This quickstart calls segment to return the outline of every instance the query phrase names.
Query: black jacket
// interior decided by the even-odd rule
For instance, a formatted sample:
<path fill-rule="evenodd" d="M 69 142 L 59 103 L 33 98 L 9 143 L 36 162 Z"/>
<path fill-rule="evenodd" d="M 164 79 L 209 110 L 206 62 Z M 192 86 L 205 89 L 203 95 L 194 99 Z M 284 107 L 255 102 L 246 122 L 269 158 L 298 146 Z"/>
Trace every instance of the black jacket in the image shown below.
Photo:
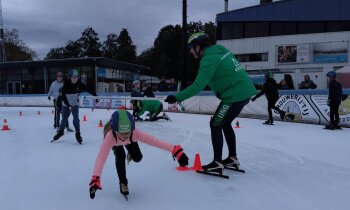
<path fill-rule="evenodd" d="M 278 100 L 279 96 L 278 89 L 278 85 L 274 79 L 272 78 L 268 78 L 264 84 L 262 90 L 253 98 L 256 99 L 265 94 L 268 101 L 272 101 L 276 102 Z"/>
<path fill-rule="evenodd" d="M 339 104 L 340 104 L 343 96 L 342 93 L 342 84 L 335 80 L 331 80 L 329 83 L 329 91 L 328 100 L 330 100 L 330 103 Z"/>
<path fill-rule="evenodd" d="M 79 105 L 79 96 L 82 92 L 86 91 L 92 95 L 95 96 L 97 96 L 95 92 L 91 90 L 88 89 L 86 85 L 79 80 L 74 84 L 70 82 L 72 81 L 65 81 L 62 90 L 62 99 L 64 103 L 63 105 L 68 107 L 72 107 L 78 105 Z"/>

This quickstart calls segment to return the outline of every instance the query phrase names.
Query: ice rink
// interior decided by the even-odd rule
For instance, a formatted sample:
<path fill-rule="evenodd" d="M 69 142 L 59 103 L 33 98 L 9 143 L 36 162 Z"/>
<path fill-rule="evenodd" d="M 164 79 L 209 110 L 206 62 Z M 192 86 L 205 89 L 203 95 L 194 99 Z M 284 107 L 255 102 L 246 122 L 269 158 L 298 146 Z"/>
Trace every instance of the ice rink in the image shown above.
<path fill-rule="evenodd" d="M 274 126 L 263 125 L 261 120 L 239 118 L 241 128 L 235 129 L 237 140 L 237 150 L 242 169 L 246 170 L 245 174 L 225 170 L 224 173 L 231 178 L 225 179 L 197 174 L 192 171 L 176 171 L 178 165 L 169 152 L 140 143 L 143 158 L 140 163 L 131 162 L 127 167 L 130 194 L 128 202 L 120 194 L 113 153 L 110 153 L 101 178 L 102 191 L 98 191 L 94 200 L 90 199 L 88 189 L 96 156 L 103 138 L 102 128 L 98 128 L 99 120 L 106 124 L 114 110 L 102 110 L 80 109 L 81 131 L 84 140 L 82 146 L 76 142 L 74 133 L 65 132 L 64 136 L 54 143 L 50 143 L 54 134 L 52 108 L 28 108 L 0 107 L 0 126 L 4 126 L 2 121 L 6 118 L 11 131 L 0 131 L 0 205 L 2 210 L 115 210 L 119 209 L 146 210 L 210 210 L 217 209 L 258 210 L 344 210 L 350 207 L 350 128 L 332 131 L 323 129 L 322 125 L 301 124 L 276 121 Z M 181 144 L 190 160 L 189 166 L 193 166 L 195 153 L 199 153 L 203 164 L 210 163 L 213 154 L 210 135 L 209 122 L 210 116 L 178 113 L 167 113 L 173 121 L 137 122 L 138 128 L 173 144 Z M 224 146 L 224 159 L 227 154 L 226 144 Z M 82 121 L 84 114 L 88 122 Z M 69 118 L 72 127 L 72 117 Z"/>

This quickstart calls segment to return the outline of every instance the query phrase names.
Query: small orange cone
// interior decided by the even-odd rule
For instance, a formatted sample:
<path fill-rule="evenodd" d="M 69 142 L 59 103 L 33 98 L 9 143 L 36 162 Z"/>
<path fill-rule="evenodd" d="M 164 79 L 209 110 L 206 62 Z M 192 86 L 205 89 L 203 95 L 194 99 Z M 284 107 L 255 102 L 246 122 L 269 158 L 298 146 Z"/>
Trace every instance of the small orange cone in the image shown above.
<path fill-rule="evenodd" d="M 22 116 L 23 115 L 21 111 L 20 111 L 19 115 Z"/>
<path fill-rule="evenodd" d="M 97 127 L 102 128 L 103 127 L 102 120 L 99 121 L 99 126 Z"/>
<path fill-rule="evenodd" d="M 39 109 L 37 114 L 40 115 L 40 111 Z"/>
<path fill-rule="evenodd" d="M 193 170 L 201 170 L 199 171 L 203 170 L 202 167 L 202 166 L 199 153 L 198 152 L 195 156 L 195 159 L 193 167 L 190 168 Z"/>
<path fill-rule="evenodd" d="M 240 128 L 239 121 L 237 119 L 235 128 Z"/>
<path fill-rule="evenodd" d="M 83 120 L 85 123 L 87 120 L 85 114 Z"/>
<path fill-rule="evenodd" d="M 7 123 L 7 121 L 5 118 L 4 120 L 4 124 L 2 129 L 3 131 L 12 130 L 8 127 Z"/>

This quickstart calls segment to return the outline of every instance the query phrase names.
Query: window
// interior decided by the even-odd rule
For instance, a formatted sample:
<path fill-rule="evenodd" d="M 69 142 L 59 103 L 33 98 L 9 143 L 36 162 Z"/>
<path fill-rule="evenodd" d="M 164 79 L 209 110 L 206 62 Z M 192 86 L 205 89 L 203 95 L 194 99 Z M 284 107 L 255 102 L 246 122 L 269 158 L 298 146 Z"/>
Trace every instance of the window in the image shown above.
<path fill-rule="evenodd" d="M 243 23 L 241 22 L 234 22 L 232 26 L 233 29 L 232 30 L 233 34 L 232 32 L 232 38 L 235 39 L 243 38 Z"/>
<path fill-rule="evenodd" d="M 250 54 L 238 54 L 234 56 L 241 62 L 253 62 L 268 61 L 268 53 L 254 53 Z"/>
<path fill-rule="evenodd" d="M 222 23 L 222 39 L 224 40 L 233 38 L 232 37 L 232 23 Z"/>
<path fill-rule="evenodd" d="M 271 24 L 271 28 L 270 35 L 273 36 L 279 35 L 283 35 L 283 23 L 281 22 L 272 22 Z"/>
<path fill-rule="evenodd" d="M 269 26 L 268 22 L 258 22 L 257 24 L 257 28 L 256 35 L 259 37 L 264 37 L 269 35 Z"/>
<path fill-rule="evenodd" d="M 257 35 L 256 30 L 257 32 L 257 23 L 255 22 L 246 22 L 245 24 L 244 37 L 247 38 L 256 37 Z"/>

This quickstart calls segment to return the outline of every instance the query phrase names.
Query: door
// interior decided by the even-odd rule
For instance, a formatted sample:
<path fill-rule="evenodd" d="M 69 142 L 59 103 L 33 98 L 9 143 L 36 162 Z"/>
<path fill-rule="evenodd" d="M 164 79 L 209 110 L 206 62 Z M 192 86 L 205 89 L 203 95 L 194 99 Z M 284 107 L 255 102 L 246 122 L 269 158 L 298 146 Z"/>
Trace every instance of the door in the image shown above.
<path fill-rule="evenodd" d="M 22 94 L 22 90 L 21 83 L 20 81 L 8 81 L 7 84 L 7 93 L 10 94 Z"/>

